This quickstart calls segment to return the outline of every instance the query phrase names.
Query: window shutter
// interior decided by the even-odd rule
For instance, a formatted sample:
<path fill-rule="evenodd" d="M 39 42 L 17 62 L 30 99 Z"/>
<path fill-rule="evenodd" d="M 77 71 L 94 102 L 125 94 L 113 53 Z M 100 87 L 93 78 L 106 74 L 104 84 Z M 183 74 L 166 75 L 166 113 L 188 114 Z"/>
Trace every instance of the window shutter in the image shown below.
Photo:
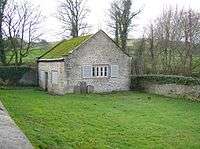
<path fill-rule="evenodd" d="M 119 66 L 117 65 L 111 65 L 111 77 L 113 78 L 117 78 L 119 74 Z"/>
<path fill-rule="evenodd" d="M 83 66 L 83 78 L 91 78 L 92 76 L 92 66 L 88 65 L 87 66 Z"/>

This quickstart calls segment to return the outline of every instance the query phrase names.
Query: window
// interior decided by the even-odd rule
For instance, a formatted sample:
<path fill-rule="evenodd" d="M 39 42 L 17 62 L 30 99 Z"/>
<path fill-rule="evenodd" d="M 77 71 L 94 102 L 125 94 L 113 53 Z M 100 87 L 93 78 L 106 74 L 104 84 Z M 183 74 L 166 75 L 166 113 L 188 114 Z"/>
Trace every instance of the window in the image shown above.
<path fill-rule="evenodd" d="M 104 76 L 108 76 L 108 67 L 104 67 Z"/>
<path fill-rule="evenodd" d="M 103 67 L 100 67 L 101 72 L 101 76 L 105 75 L 103 73 Z"/>
<path fill-rule="evenodd" d="M 96 67 L 96 73 L 97 71 L 96 75 L 98 78 L 99 74 L 99 67 Z"/>
<path fill-rule="evenodd" d="M 93 66 L 92 69 L 92 77 L 108 77 L 108 66 Z"/>
<path fill-rule="evenodd" d="M 95 76 L 95 67 L 92 67 L 92 76 Z"/>

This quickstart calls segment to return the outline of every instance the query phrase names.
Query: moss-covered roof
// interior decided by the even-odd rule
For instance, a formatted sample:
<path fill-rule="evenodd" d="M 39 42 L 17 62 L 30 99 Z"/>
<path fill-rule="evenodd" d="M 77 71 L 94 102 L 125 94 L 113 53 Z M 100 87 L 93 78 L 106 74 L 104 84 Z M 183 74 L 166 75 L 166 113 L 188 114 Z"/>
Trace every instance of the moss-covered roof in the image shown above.
<path fill-rule="evenodd" d="M 75 38 L 70 39 L 68 40 L 64 40 L 59 43 L 48 51 L 43 55 L 39 58 L 42 59 L 52 59 L 61 58 L 65 55 L 67 55 L 72 52 L 75 48 L 79 46 L 84 42 L 92 36 L 90 35 L 86 36 L 82 36 Z"/>

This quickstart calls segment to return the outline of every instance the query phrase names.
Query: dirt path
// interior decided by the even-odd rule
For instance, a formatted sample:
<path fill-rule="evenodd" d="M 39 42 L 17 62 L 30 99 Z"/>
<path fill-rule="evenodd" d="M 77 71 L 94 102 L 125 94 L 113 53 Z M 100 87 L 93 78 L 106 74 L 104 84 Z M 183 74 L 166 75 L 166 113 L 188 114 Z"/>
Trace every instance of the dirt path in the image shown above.
<path fill-rule="evenodd" d="M 31 144 L 24 134 L 22 132 L 16 125 L 9 115 L 8 114 L 8 113 L 0 101 L 0 149 L 33 149 L 32 145 Z"/>

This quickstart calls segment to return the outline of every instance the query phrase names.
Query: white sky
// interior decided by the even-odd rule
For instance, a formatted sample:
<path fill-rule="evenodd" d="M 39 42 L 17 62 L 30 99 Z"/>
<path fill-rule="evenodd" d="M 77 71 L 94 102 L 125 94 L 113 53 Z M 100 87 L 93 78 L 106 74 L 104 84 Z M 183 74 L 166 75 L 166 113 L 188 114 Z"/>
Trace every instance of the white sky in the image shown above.
<path fill-rule="evenodd" d="M 133 8 L 138 9 L 143 7 L 143 11 L 134 21 L 135 26 L 134 31 L 131 32 L 129 36 L 131 38 L 136 38 L 141 36 L 142 34 L 143 28 L 156 18 L 162 11 L 164 7 L 166 7 L 170 6 L 174 7 L 178 6 L 178 8 L 189 8 L 189 7 L 194 9 L 200 11 L 200 0 L 133 0 Z M 43 22 L 41 26 L 41 30 L 44 34 L 41 38 L 45 39 L 49 41 L 57 41 L 61 39 L 62 38 L 59 34 L 61 26 L 60 22 L 56 19 L 57 8 L 59 4 L 59 0 L 30 0 L 34 5 L 40 6 L 40 8 L 43 14 L 46 18 Z M 90 13 L 88 17 L 88 22 L 92 27 L 90 31 L 90 33 L 94 33 L 98 31 L 100 29 L 102 29 L 109 34 L 109 30 L 106 25 L 109 17 L 108 16 L 108 10 L 110 6 L 110 4 L 112 0 L 88 0 L 88 6 L 90 10 Z"/>

